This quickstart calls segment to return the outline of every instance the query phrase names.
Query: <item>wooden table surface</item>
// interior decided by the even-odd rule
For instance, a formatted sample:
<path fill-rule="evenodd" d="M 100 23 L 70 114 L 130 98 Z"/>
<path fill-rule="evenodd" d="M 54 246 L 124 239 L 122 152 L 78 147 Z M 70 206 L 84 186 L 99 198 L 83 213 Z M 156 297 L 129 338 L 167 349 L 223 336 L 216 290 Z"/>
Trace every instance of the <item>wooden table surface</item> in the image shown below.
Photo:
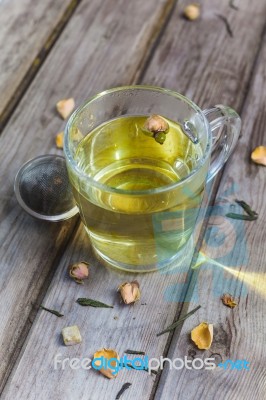
<path fill-rule="evenodd" d="M 120 399 L 161 399 L 196 400 L 200 399 L 261 400 L 266 398 L 266 320 L 265 316 L 266 212 L 265 194 L 266 182 L 265 167 L 253 164 L 249 159 L 252 149 L 265 143 L 266 107 L 266 41 L 265 36 L 266 0 L 235 0 L 233 8 L 229 1 L 203 0 L 200 20 L 190 22 L 182 18 L 182 10 L 187 1 L 165 0 L 48 0 L 44 1 L 22 0 L 0 0 L 0 121 L 1 125 L 0 246 L 1 279 L 0 286 L 0 374 L 2 399 L 57 400 L 112 400 L 125 382 L 133 383 Z M 77 106 L 90 96 L 107 88 L 130 84 L 147 84 L 165 87 L 179 92 L 191 98 L 202 108 L 217 104 L 227 104 L 239 112 L 243 122 L 242 132 L 236 150 L 224 170 L 209 187 L 194 236 L 197 250 L 184 266 L 170 273 L 130 274 L 109 271 L 93 258 L 89 241 L 78 216 L 62 224 L 36 221 L 21 209 L 14 196 L 13 185 L 16 172 L 26 160 L 42 154 L 63 154 L 55 146 L 55 136 L 66 124 L 55 113 L 55 103 L 62 98 L 75 97 Z M 216 369 L 170 369 L 167 363 L 155 376 L 143 371 L 121 371 L 116 379 L 109 380 L 94 370 L 53 368 L 56 355 L 73 358 L 91 357 L 101 347 L 115 348 L 121 356 L 126 349 L 143 350 L 150 357 L 189 358 L 215 357 Z M 198 350 L 190 339 L 189 332 L 203 320 L 214 324 L 214 341 L 209 351 Z M 142 301 L 131 307 L 120 304 L 116 289 L 121 282 L 135 279 L 141 283 Z M 224 217 L 228 210 L 240 211 L 233 201 L 237 198 L 245 200 L 260 214 L 256 222 L 235 221 Z M 90 279 L 83 285 L 78 285 L 67 277 L 67 265 L 83 259 L 92 263 Z M 84 341 L 79 345 L 67 347 L 62 344 L 61 328 L 75 324 L 79 325 Z M 156 334 L 200 303 L 201 309 L 172 332 L 157 337 Z M 75 301 L 78 297 L 90 297 L 115 306 L 112 310 L 80 307 Z M 249 370 L 217 366 L 229 359 L 249 361 Z M 227 291 L 239 300 L 238 307 L 231 309 L 223 306 L 220 296 Z M 200 249 L 209 256 L 198 269 L 192 269 Z M 60 318 L 39 309 L 40 304 L 62 312 L 64 317 Z M 232 35 L 219 15 L 226 17 L 232 31 Z"/>

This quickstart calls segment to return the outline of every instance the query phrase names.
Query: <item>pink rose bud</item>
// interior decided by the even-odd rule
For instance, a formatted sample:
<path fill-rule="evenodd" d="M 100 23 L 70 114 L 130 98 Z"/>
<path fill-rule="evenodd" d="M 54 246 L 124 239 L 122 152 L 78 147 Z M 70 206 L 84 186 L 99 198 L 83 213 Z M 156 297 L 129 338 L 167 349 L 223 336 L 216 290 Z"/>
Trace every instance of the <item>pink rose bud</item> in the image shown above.
<path fill-rule="evenodd" d="M 69 273 L 70 277 L 74 279 L 77 283 L 82 284 L 83 282 L 83 280 L 87 279 L 89 275 L 89 264 L 86 262 L 82 261 L 69 266 Z"/>
<path fill-rule="evenodd" d="M 144 129 L 148 130 L 148 131 L 156 133 L 157 132 L 163 132 L 167 133 L 169 129 L 169 126 L 166 120 L 162 117 L 158 115 L 151 115 L 146 121 L 144 127 Z"/>
<path fill-rule="evenodd" d="M 140 299 L 140 295 L 139 284 L 137 281 L 132 281 L 131 283 L 127 282 L 124 283 L 119 286 L 118 290 L 125 304 L 129 304 L 134 303 Z"/>

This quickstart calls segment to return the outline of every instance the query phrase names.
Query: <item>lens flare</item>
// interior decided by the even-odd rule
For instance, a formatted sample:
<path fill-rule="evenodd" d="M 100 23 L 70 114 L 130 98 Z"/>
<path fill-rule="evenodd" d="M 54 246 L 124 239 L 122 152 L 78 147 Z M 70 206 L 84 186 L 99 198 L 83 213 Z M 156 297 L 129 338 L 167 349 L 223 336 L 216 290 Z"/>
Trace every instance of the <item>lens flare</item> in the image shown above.
<path fill-rule="evenodd" d="M 240 271 L 235 268 L 236 267 L 226 266 L 212 259 L 206 255 L 202 252 L 200 252 L 196 262 L 191 269 L 196 269 L 200 267 L 204 263 L 210 263 L 224 270 L 232 275 L 239 280 L 243 282 L 262 296 L 266 298 L 266 277 L 264 273 L 253 272 L 249 271 Z"/>

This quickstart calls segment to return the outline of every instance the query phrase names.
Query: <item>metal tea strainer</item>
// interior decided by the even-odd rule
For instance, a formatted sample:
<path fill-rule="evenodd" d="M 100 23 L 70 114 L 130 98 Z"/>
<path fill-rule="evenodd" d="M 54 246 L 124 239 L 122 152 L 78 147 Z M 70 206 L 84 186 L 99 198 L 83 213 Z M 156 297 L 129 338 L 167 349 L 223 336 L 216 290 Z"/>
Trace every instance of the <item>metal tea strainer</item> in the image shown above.
<path fill-rule="evenodd" d="M 68 177 L 65 159 L 61 156 L 53 155 L 43 155 L 26 162 L 20 169 L 16 175 L 14 188 L 17 199 L 22 208 L 31 215 L 39 219 L 50 221 L 59 221 L 68 219 L 77 214 L 79 211 L 74 199 Z"/>

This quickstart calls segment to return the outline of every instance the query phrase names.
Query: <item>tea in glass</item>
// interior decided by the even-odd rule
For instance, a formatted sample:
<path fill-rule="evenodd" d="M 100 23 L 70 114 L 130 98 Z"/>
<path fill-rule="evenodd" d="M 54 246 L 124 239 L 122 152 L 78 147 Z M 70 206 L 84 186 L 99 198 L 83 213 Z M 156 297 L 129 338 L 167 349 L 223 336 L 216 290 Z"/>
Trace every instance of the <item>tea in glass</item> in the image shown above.
<path fill-rule="evenodd" d="M 168 186 L 176 183 L 187 177 L 195 167 L 202 156 L 202 150 L 199 144 L 193 144 L 184 134 L 179 124 L 166 118 L 169 128 L 163 143 L 159 142 L 143 128 L 149 116 L 134 116 L 118 117 L 99 126 L 82 139 L 78 146 L 74 157 L 78 166 L 87 176 L 111 189 L 107 191 L 94 187 L 80 185 L 78 180 L 73 174 L 71 180 L 74 191 L 74 195 L 80 210 L 81 217 L 89 233 L 92 243 L 100 254 L 110 262 L 113 258 L 123 264 L 129 264 L 133 266 L 161 263 L 172 258 L 187 241 L 194 227 L 195 221 L 202 198 L 204 186 L 204 176 L 191 182 L 187 192 L 182 189 L 164 190 Z"/>

